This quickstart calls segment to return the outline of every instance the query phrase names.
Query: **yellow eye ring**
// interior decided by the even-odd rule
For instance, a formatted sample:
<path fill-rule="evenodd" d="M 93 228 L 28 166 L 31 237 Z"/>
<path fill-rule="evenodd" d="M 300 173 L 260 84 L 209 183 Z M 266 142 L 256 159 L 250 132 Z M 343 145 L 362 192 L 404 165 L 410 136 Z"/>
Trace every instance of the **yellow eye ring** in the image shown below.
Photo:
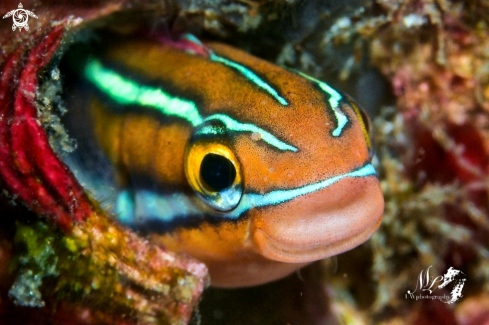
<path fill-rule="evenodd" d="M 367 113 L 361 108 L 357 106 L 355 102 L 352 101 L 354 100 L 349 100 L 350 105 L 353 109 L 359 123 L 366 142 L 367 148 L 369 151 L 370 156 L 373 156 L 374 152 L 374 148 L 373 141 L 372 136 L 371 138 L 370 126 L 371 123 Z"/>
<path fill-rule="evenodd" d="M 185 166 L 185 171 L 189 184 L 199 197 L 207 204 L 217 210 L 222 211 L 228 211 L 236 207 L 240 200 L 243 192 L 242 175 L 240 164 L 233 152 L 229 147 L 219 142 L 208 140 L 202 140 L 194 142 L 190 145 L 187 151 Z"/>

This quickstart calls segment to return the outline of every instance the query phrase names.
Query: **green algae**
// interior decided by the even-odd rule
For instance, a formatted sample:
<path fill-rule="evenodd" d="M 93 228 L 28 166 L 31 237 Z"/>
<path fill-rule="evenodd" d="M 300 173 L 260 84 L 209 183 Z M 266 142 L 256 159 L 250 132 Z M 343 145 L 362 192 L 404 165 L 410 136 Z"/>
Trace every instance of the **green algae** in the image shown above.
<path fill-rule="evenodd" d="M 121 320 L 131 323 L 158 324 L 185 324 L 191 316 L 191 312 L 204 288 L 208 284 L 207 269 L 203 264 L 184 257 L 179 257 L 138 237 L 128 230 L 115 224 L 106 217 L 93 214 L 86 220 L 73 225 L 70 233 L 64 233 L 39 220 L 28 223 L 17 222 L 15 244 L 18 249 L 16 268 L 17 278 L 10 291 L 10 295 L 18 305 L 34 307 L 46 307 L 48 311 L 55 311 L 58 306 L 67 305 L 87 308 L 100 323 L 117 323 Z"/>
<path fill-rule="evenodd" d="M 103 268 L 85 253 L 88 248 L 87 242 L 75 237 L 68 237 L 41 221 L 26 224 L 18 222 L 15 238 L 15 244 L 19 246 L 22 252 L 18 256 L 17 266 L 18 272 L 17 277 L 9 292 L 15 303 L 22 306 L 39 307 L 44 307 L 46 304 L 42 297 L 44 296 L 49 298 L 56 297 L 55 302 L 65 300 L 74 301 L 81 298 L 88 298 L 93 303 L 102 303 L 107 307 L 107 299 L 117 291 L 117 271 L 113 268 L 107 267 Z M 46 286 L 43 280 L 49 280 Z"/>
<path fill-rule="evenodd" d="M 42 299 L 41 288 L 43 279 L 47 277 L 54 277 L 59 274 L 57 268 L 58 258 L 52 245 L 54 238 L 46 225 L 41 223 L 29 226 L 17 222 L 17 231 L 15 237 L 15 244 L 23 244 L 26 252 L 18 257 L 19 273 L 8 294 L 13 298 L 15 303 L 22 306 L 37 307 L 42 307 L 46 304 Z"/>

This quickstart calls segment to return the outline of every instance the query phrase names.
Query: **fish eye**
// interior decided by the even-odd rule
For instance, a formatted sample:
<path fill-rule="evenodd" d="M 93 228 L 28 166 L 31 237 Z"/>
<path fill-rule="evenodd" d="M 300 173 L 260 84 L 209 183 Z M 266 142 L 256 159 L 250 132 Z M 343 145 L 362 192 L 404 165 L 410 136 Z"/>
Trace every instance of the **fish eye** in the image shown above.
<path fill-rule="evenodd" d="M 371 124 L 370 119 L 367 113 L 352 100 L 350 100 L 350 104 L 354 111 L 356 115 L 364 136 L 369 152 L 369 155 L 371 158 L 374 154 L 374 144 L 372 135 L 371 130 Z"/>
<path fill-rule="evenodd" d="M 210 139 L 202 139 L 189 144 L 186 157 L 185 170 L 188 182 L 194 191 L 206 204 L 219 211 L 228 211 L 236 207 L 240 200 L 243 192 L 243 188 L 241 170 L 239 162 L 230 148 L 224 144 Z"/>
<path fill-rule="evenodd" d="M 367 132 L 370 134 L 371 129 L 370 120 L 370 119 L 364 109 L 360 108 L 359 107 L 359 111 L 361 119 L 365 127 Z"/>
<path fill-rule="evenodd" d="M 224 190 L 232 185 L 236 177 L 236 169 L 231 161 L 225 157 L 214 153 L 210 153 L 205 155 L 201 163 L 200 168 L 200 177 L 204 185 L 207 185 L 210 191 L 218 192 Z"/>

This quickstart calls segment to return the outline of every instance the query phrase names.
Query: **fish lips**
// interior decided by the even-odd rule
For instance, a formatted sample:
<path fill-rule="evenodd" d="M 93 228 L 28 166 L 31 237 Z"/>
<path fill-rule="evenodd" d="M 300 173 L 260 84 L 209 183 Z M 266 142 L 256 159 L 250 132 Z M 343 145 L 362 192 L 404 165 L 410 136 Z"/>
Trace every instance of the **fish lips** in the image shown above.
<path fill-rule="evenodd" d="M 254 213 L 251 229 L 252 240 L 258 253 L 271 260 L 289 263 L 304 263 L 311 262 L 332 256 L 350 250 L 368 240 L 381 224 L 384 206 L 384 201 L 379 182 L 375 175 L 358 178 L 345 178 L 328 187 L 306 195 L 300 196 L 290 201 Z"/>

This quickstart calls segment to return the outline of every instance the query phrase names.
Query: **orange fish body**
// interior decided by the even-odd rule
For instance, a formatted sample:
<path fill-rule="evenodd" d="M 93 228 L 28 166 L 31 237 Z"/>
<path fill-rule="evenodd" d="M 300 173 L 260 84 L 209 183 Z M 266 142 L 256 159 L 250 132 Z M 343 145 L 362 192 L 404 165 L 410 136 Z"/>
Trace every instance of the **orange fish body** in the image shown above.
<path fill-rule="evenodd" d="M 154 240 L 174 251 L 188 254 L 208 264 L 213 286 L 232 287 L 256 285 L 280 278 L 311 262 L 347 251 L 367 240 L 380 225 L 384 203 L 378 179 L 371 163 L 371 145 L 365 116 L 351 99 L 322 82 L 297 72 L 284 69 L 223 44 L 213 43 L 203 44 L 187 34 L 177 41 L 163 40 L 157 41 L 137 40 L 111 46 L 100 58 L 89 57 L 83 74 L 92 90 L 88 99 L 95 139 L 115 171 L 113 202 L 107 206 L 124 224 L 149 233 Z M 92 190 L 96 195 L 99 187 L 93 186 Z"/>

